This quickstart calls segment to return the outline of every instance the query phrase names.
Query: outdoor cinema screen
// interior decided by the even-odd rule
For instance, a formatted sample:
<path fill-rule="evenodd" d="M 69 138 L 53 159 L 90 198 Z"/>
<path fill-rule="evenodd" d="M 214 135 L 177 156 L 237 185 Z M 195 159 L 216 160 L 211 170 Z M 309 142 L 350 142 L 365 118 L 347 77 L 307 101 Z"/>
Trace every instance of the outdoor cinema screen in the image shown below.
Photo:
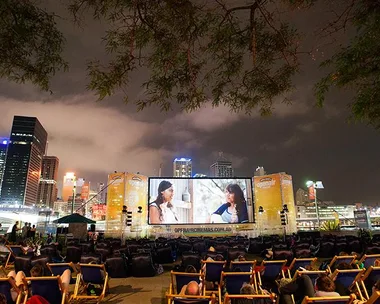
<path fill-rule="evenodd" d="M 246 223 L 253 222 L 252 191 L 252 178 L 163 178 L 159 178 L 149 178 L 149 209 L 148 223 L 152 225 L 171 224 L 217 224 Z"/>

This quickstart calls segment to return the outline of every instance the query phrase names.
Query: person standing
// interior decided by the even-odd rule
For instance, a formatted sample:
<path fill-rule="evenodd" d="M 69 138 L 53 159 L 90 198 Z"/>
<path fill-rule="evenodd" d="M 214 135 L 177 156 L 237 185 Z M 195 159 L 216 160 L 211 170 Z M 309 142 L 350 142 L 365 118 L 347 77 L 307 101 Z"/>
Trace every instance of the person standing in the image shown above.
<path fill-rule="evenodd" d="M 28 239 L 31 238 L 31 223 L 29 222 L 30 223 L 26 223 L 28 224 L 27 227 L 27 237 Z"/>
<path fill-rule="evenodd" d="M 30 230 L 30 236 L 34 241 L 36 234 L 36 228 L 34 224 Z"/>
<path fill-rule="evenodd" d="M 19 229 L 18 227 L 18 223 L 20 222 L 16 221 L 12 228 L 12 229 L 10 237 L 11 242 L 16 242 L 16 234 Z"/>
<path fill-rule="evenodd" d="M 25 224 L 22 228 L 22 230 L 21 234 L 22 240 L 25 240 L 27 236 L 28 227 L 28 223 L 26 221 Z"/>

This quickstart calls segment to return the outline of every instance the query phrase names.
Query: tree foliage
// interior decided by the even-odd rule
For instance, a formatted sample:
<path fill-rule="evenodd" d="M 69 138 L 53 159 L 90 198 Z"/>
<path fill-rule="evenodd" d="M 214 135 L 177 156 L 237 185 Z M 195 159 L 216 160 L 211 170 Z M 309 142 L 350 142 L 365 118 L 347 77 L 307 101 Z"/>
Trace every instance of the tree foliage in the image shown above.
<path fill-rule="evenodd" d="M 69 10 L 77 17 L 91 9 L 95 18 L 105 18 L 111 27 L 104 38 L 107 50 L 114 57 L 108 63 L 92 62 L 89 67 L 90 82 L 89 88 L 96 91 L 100 99 L 112 95 L 117 89 L 125 89 L 134 70 L 146 68 L 149 72 L 144 86 L 146 95 L 137 102 L 139 110 L 156 103 L 163 111 L 172 108 L 173 103 L 179 103 L 184 110 L 195 110 L 211 98 L 214 106 L 225 104 L 233 110 L 249 112 L 258 106 L 262 114 L 270 113 L 272 100 L 290 90 L 292 86 L 291 78 L 297 71 L 299 64 L 297 53 L 298 49 L 298 33 L 288 23 L 282 20 L 280 12 L 269 8 L 279 1 L 271 0 L 256 0 L 241 6 L 229 6 L 223 0 L 204 0 L 200 1 L 180 0 L 143 0 L 115 1 L 73 0 Z"/>
<path fill-rule="evenodd" d="M 57 28 L 53 15 L 48 13 L 37 6 L 33 2 L 26 0 L 0 0 L 0 78 L 5 78 L 9 80 L 21 83 L 28 81 L 34 84 L 44 90 L 48 90 L 50 78 L 60 69 L 66 68 L 67 64 L 62 58 L 62 54 L 64 43 L 64 38 Z"/>
<path fill-rule="evenodd" d="M 348 46 L 340 50 L 331 58 L 323 62 L 322 66 L 331 68 L 331 72 L 317 83 L 315 89 L 319 105 L 322 106 L 325 100 L 326 93 L 333 87 L 344 88 L 350 88 L 354 90 L 354 97 L 351 104 L 352 118 L 366 122 L 372 125 L 377 129 L 380 129 L 380 2 L 371 0 L 351 0 L 346 3 L 346 8 L 340 16 L 336 23 L 337 30 L 344 29 L 348 23 L 353 23 L 357 29 L 357 33 Z"/>
<path fill-rule="evenodd" d="M 135 72 L 144 73 L 146 79 L 142 85 L 145 93 L 136 103 L 139 111 L 153 104 L 165 111 L 177 105 L 188 111 L 195 110 L 211 100 L 213 106 L 225 105 L 234 111 L 250 112 L 257 109 L 264 115 L 270 114 L 274 99 L 279 97 L 285 100 L 286 93 L 292 89 L 293 76 L 298 72 L 300 61 L 299 45 L 302 34 L 288 22 L 284 8 L 301 8 L 323 3 L 326 7 L 333 2 L 326 0 L 254 0 L 242 1 L 220 0 L 71 0 L 66 2 L 71 13 L 79 22 L 90 10 L 95 18 L 106 20 L 109 29 L 103 38 L 109 55 L 109 61 L 91 61 L 87 70 L 90 78 L 89 87 L 101 100 L 122 90 L 128 102 L 130 81 Z M 356 30 L 356 34 L 347 46 L 338 50 L 331 58 L 322 63 L 322 67 L 329 69 L 330 73 L 320 80 L 314 88 L 318 104 L 322 106 L 331 87 L 353 88 L 354 96 L 351 107 L 353 117 L 380 128 L 380 79 L 379 75 L 380 33 L 380 2 L 371 0 L 339 0 L 340 10 L 324 29 L 328 35 L 352 28 Z M 57 28 L 54 15 L 47 12 L 30 0 L 1 0 L 0 5 L 0 77 L 19 82 L 29 81 L 45 90 L 49 90 L 49 79 L 59 70 L 67 66 L 62 57 L 64 38 Z"/>

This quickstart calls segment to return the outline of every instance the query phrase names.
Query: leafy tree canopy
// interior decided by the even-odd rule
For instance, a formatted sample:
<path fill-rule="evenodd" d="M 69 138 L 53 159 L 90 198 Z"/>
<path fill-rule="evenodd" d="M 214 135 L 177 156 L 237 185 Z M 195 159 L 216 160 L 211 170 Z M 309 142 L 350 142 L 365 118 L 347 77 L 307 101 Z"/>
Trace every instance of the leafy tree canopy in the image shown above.
<path fill-rule="evenodd" d="M 284 8 L 306 8 L 318 2 L 329 6 L 329 0 L 253 0 L 247 1 L 204 0 L 70 0 L 68 7 L 73 16 L 80 20 L 83 12 L 93 11 L 93 17 L 106 20 L 110 28 L 103 39 L 111 58 L 108 62 L 94 61 L 89 63 L 88 71 L 90 78 L 89 89 L 94 90 L 101 100 L 119 90 L 126 92 L 131 77 L 136 70 L 148 71 L 144 84 L 145 96 L 137 101 L 139 111 L 153 104 L 164 110 L 169 110 L 176 104 L 189 111 L 195 110 L 211 99 L 214 106 L 224 104 L 234 111 L 243 111 L 248 113 L 257 108 L 263 115 L 270 114 L 274 98 L 281 97 L 285 100 L 286 93 L 292 89 L 292 78 L 298 71 L 301 52 L 299 48 L 302 33 L 292 26 L 283 12 Z M 340 13 L 328 24 L 327 31 L 336 32 L 352 26 L 358 31 L 348 46 L 337 51 L 334 56 L 323 63 L 331 71 L 314 87 L 318 104 L 323 105 L 327 93 L 331 87 L 354 88 L 355 95 L 351 107 L 354 118 L 365 121 L 380 129 L 379 77 L 380 23 L 380 2 L 371 0 L 341 0 L 342 5 Z M 57 71 L 67 66 L 61 55 L 65 39 L 57 29 L 53 15 L 48 13 L 29 0 L 3 0 L 0 4 L 0 77 L 19 82 L 30 81 L 45 90 L 49 90 L 49 80 Z"/>

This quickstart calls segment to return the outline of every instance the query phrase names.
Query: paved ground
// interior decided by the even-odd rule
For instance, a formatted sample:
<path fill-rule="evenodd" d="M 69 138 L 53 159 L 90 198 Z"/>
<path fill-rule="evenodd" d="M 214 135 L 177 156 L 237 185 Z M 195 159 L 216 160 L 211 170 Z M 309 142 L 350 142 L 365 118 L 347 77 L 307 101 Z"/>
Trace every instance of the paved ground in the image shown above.
<path fill-rule="evenodd" d="M 134 304 L 158 304 L 165 303 L 165 294 L 168 289 L 170 281 L 170 272 L 165 269 L 164 273 L 155 277 L 143 278 L 127 277 L 129 278 L 111 279 L 110 282 L 110 294 L 105 298 L 104 303 L 115 304 L 123 303 Z"/>

